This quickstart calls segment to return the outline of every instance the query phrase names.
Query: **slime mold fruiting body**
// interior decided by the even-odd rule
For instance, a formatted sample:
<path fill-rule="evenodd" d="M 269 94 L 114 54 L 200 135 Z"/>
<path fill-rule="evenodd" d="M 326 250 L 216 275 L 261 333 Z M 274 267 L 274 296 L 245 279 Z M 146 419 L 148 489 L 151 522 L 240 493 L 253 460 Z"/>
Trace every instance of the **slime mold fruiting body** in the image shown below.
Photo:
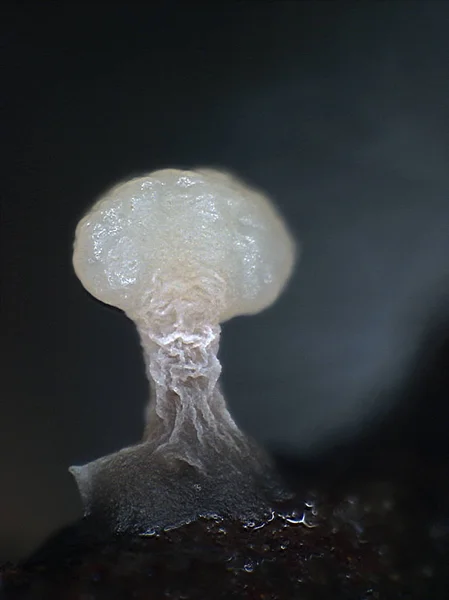
<path fill-rule="evenodd" d="M 115 531 L 144 530 L 152 527 L 179 524 L 204 513 L 243 518 L 266 508 L 266 495 L 280 491 L 267 458 L 261 450 L 241 432 L 230 415 L 218 384 L 221 368 L 217 355 L 221 323 L 237 315 L 259 312 L 274 302 L 286 284 L 294 263 L 295 245 L 282 220 L 268 199 L 227 174 L 212 170 L 184 171 L 165 169 L 118 185 L 105 194 L 79 223 L 76 232 L 73 262 L 76 273 L 86 289 L 99 300 L 122 309 L 134 322 L 140 336 L 152 397 L 147 410 L 145 433 L 141 443 L 83 466 L 71 468 L 81 493 L 86 514 L 102 519 Z"/>

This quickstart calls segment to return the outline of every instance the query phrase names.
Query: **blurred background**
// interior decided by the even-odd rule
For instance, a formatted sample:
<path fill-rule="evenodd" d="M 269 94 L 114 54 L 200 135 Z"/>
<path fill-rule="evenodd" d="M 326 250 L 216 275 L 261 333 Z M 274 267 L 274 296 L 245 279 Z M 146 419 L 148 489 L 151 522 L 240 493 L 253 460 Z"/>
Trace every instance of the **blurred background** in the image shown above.
<path fill-rule="evenodd" d="M 286 2 L 185 3 L 166 0 L 153 8 L 136 5 L 37 4 L 16 3 L 2 9 L 4 148 L 1 219 L 2 337 L 0 428 L 0 559 L 10 559 L 31 551 L 47 535 L 80 515 L 80 501 L 67 469 L 136 442 L 141 435 L 148 392 L 136 331 L 124 315 L 91 299 L 71 270 L 72 237 L 78 219 L 100 193 L 121 179 L 166 167 L 214 166 L 229 169 L 272 195 L 302 245 L 302 256 L 288 290 L 274 307 L 257 316 L 236 319 L 224 325 L 221 349 L 224 387 L 232 412 L 243 428 L 277 455 L 306 460 L 386 427 L 431 452 L 448 453 L 449 277 L 449 5 L 444 2 Z M 391 413 L 399 410 L 404 416 L 397 430 L 388 425 Z"/>

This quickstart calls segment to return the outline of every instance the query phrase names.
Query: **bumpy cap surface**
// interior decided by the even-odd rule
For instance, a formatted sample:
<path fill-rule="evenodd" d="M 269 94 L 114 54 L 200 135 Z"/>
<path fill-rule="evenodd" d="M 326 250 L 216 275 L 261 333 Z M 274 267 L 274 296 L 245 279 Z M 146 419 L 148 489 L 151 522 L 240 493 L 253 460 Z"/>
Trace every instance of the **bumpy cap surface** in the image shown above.
<path fill-rule="evenodd" d="M 119 184 L 102 196 L 77 226 L 73 261 L 76 273 L 86 289 L 101 301 L 120 308 L 130 315 L 141 310 L 157 294 L 159 307 L 179 300 L 184 307 L 195 306 L 195 312 L 201 311 L 207 319 L 224 321 L 237 315 L 256 313 L 270 305 L 279 295 L 292 270 L 295 252 L 294 243 L 284 223 L 269 200 L 261 193 L 250 188 L 230 175 L 212 170 L 185 171 L 166 169 Z"/>

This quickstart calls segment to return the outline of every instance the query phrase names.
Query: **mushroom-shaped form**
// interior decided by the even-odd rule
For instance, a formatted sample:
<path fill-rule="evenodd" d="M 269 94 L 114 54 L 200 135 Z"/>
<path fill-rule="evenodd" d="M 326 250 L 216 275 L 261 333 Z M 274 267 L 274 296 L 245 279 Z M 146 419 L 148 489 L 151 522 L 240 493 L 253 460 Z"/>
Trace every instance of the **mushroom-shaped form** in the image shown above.
<path fill-rule="evenodd" d="M 215 513 L 236 517 L 255 513 L 263 503 L 261 488 L 273 485 L 264 454 L 236 427 L 217 384 L 221 369 L 217 356 L 220 331 L 219 323 L 238 315 L 256 313 L 270 305 L 280 294 L 292 270 L 295 256 L 295 245 L 282 220 L 268 199 L 227 174 L 212 170 L 185 171 L 166 169 L 118 185 L 105 194 L 79 223 L 76 232 L 73 262 L 76 273 L 86 289 L 99 300 L 122 309 L 135 323 L 140 336 L 153 397 L 149 405 L 144 439 L 140 444 L 83 466 L 71 468 L 80 489 L 86 514 L 103 518 L 114 531 L 144 530 L 150 527 L 176 524 L 206 513 Z"/>

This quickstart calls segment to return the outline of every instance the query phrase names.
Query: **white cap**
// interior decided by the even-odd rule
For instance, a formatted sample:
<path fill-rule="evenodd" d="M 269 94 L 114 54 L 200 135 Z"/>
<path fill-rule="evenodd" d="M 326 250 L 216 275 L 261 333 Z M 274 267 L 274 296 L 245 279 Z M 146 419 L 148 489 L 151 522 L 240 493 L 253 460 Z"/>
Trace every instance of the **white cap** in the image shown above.
<path fill-rule="evenodd" d="M 165 169 L 119 184 L 102 196 L 77 226 L 73 260 L 75 271 L 85 288 L 99 300 L 122 309 L 132 317 L 145 311 L 151 321 L 153 311 L 162 312 L 175 303 L 176 311 L 202 315 L 205 321 L 222 322 L 238 315 L 256 313 L 273 303 L 282 290 L 292 271 L 295 255 L 295 244 L 284 223 L 268 198 L 228 174 L 213 170 L 186 171 Z"/>

